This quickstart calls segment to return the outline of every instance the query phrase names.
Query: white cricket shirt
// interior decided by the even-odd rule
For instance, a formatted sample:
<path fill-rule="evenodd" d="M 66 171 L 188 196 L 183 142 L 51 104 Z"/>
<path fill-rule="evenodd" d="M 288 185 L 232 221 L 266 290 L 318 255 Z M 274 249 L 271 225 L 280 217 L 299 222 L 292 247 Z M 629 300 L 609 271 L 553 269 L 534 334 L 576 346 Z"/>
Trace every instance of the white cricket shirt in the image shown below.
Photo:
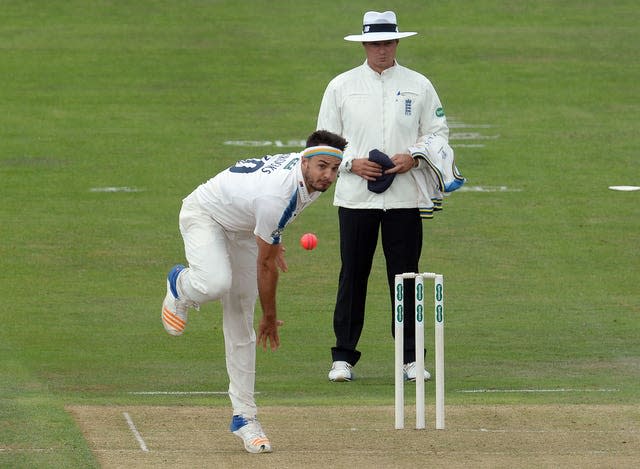
<path fill-rule="evenodd" d="M 280 244 L 282 231 L 302 210 L 320 196 L 320 192 L 309 193 L 304 182 L 301 167 L 301 153 L 269 155 L 261 158 L 241 160 L 200 186 L 194 191 L 200 204 L 224 229 L 230 232 L 251 232 L 270 244 Z"/>

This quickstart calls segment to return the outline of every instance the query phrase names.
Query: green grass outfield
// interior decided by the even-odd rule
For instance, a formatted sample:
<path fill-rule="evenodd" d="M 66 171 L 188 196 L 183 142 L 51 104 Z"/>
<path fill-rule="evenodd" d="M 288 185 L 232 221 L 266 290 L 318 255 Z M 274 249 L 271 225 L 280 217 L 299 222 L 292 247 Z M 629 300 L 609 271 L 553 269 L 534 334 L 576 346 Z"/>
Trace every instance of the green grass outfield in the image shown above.
<path fill-rule="evenodd" d="M 2 0 L 0 27 L 0 291 L 3 304 L 0 314 L 0 467 L 89 467 L 97 463 L 64 405 L 229 405 L 226 396 L 145 395 L 136 392 L 224 391 L 227 387 L 219 304 L 207 305 L 191 316 L 187 334 L 178 339 L 165 335 L 159 319 L 167 269 L 184 258 L 176 220 L 182 196 L 239 158 L 301 149 L 274 145 L 302 140 L 314 129 L 322 91 L 333 76 L 364 61 L 362 48 L 341 38 L 358 31 L 364 10 L 390 8 L 382 1 L 33 1 Z M 401 29 L 421 33 L 400 42 L 398 61 L 432 78 L 449 116 L 458 165 L 473 190 L 453 194 L 435 220 L 426 222 L 422 269 L 445 273 L 447 403 L 576 403 L 640 404 L 640 192 L 612 192 L 609 184 L 640 185 L 640 87 L 640 12 L 635 1 L 472 1 L 448 2 L 394 0 Z M 331 191 L 284 233 L 290 271 L 282 275 L 279 296 L 282 348 L 276 353 L 258 353 L 258 405 L 392 405 L 393 347 L 381 252 L 374 263 L 358 380 L 344 385 L 326 381 L 333 339 L 331 319 L 339 266 L 337 222 Z M 304 252 L 296 243 L 304 231 L 315 231 L 321 240 L 316 251 Z M 258 147 L 227 145 L 227 141 L 272 142 Z M 109 187 L 128 188 L 133 192 L 99 192 Z M 476 390 L 548 392 L 464 392 Z"/>

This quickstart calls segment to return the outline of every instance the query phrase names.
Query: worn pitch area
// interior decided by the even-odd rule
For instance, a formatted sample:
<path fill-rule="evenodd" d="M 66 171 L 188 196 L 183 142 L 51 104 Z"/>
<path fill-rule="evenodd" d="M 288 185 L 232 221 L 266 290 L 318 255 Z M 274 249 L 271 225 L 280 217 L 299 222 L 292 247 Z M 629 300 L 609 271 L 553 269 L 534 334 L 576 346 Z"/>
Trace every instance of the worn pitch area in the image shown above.
<path fill-rule="evenodd" d="M 106 468 L 245 467 L 249 464 L 259 464 L 261 468 L 337 468 L 380 467 L 389 468 L 438 466 L 443 467 L 636 467 L 640 460 L 640 408 L 636 406 L 588 405 L 503 405 L 487 406 L 472 405 L 468 406 L 447 406 L 446 430 L 434 431 L 432 408 L 428 408 L 427 430 L 414 431 L 415 415 L 408 407 L 405 413 L 407 430 L 393 429 L 393 406 L 308 407 L 261 407 L 259 418 L 273 446 L 274 453 L 254 455 L 245 452 L 240 439 L 229 432 L 230 411 L 227 407 L 97 406 L 69 406 L 68 411 L 74 416 L 100 464 Z"/>

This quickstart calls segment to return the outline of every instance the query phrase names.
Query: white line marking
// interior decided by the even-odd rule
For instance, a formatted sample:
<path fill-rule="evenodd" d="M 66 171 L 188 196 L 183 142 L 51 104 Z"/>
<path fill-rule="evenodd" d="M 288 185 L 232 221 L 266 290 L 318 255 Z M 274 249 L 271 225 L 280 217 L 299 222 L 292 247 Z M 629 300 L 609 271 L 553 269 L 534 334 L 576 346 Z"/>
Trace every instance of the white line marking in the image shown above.
<path fill-rule="evenodd" d="M 38 453 L 49 452 L 54 453 L 57 451 L 56 448 L 0 448 L 0 452 L 11 453 Z"/>
<path fill-rule="evenodd" d="M 90 192 L 108 193 L 123 192 L 128 193 L 137 192 L 141 192 L 144 190 L 133 187 L 94 187 L 90 189 Z"/>
<path fill-rule="evenodd" d="M 484 389 L 462 390 L 456 390 L 460 393 L 542 393 L 565 392 L 619 392 L 619 389 L 613 388 L 591 389 L 560 388 L 556 389 Z"/>
<path fill-rule="evenodd" d="M 562 429 L 531 430 L 525 429 L 489 429 L 485 428 L 475 429 L 463 429 L 465 428 L 457 430 L 461 432 L 476 432 L 499 433 L 538 433 L 542 434 L 547 433 L 557 433 L 566 434 L 568 430 Z M 617 434 L 615 433 L 627 434 L 631 433 L 633 434 L 637 433 L 636 431 L 627 429 L 597 430 L 588 430 L 572 429 L 571 434 Z"/>
<path fill-rule="evenodd" d="M 149 451 L 142 437 L 138 431 L 132 420 L 130 416 L 127 412 L 123 412 L 123 416 L 124 416 L 130 429 L 138 443 L 140 447 L 143 452 L 149 452 Z"/>
<path fill-rule="evenodd" d="M 278 140 L 272 141 L 266 140 L 262 141 L 240 140 L 229 140 L 224 142 L 225 145 L 230 145 L 248 147 L 263 147 L 267 146 L 286 147 L 296 147 L 301 149 L 305 147 L 306 141 L 304 140 L 290 140 L 286 141 Z"/>
<path fill-rule="evenodd" d="M 607 187 L 611 190 L 620 191 L 636 191 L 640 190 L 640 186 L 639 186 L 620 185 L 622 186 L 611 186 Z"/>
<path fill-rule="evenodd" d="M 452 132 L 449 137 L 449 141 L 466 140 L 493 140 L 498 139 L 501 135 L 494 135 L 488 136 L 475 132 L 460 132 L 458 133 Z"/>
<path fill-rule="evenodd" d="M 468 124 L 457 122 L 449 122 L 448 126 L 450 129 L 453 128 L 493 128 L 493 125 L 485 124 Z"/>
<path fill-rule="evenodd" d="M 483 192 L 481 193 L 490 192 L 521 192 L 523 189 L 511 188 L 504 186 L 463 186 L 456 190 L 459 192 Z"/>
<path fill-rule="evenodd" d="M 216 391 L 141 391 L 139 392 L 129 392 L 129 394 L 134 395 L 228 395 L 228 392 Z"/>

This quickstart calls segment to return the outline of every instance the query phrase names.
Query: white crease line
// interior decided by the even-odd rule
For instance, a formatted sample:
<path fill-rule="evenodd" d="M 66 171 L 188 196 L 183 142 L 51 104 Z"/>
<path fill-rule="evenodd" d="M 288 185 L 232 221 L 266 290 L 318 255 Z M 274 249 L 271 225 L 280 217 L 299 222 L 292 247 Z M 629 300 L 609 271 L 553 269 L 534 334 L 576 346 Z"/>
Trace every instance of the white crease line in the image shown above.
<path fill-rule="evenodd" d="M 138 431 L 130 416 L 127 412 L 123 412 L 123 416 L 124 416 L 127 422 L 130 429 L 138 443 L 140 447 L 143 452 L 149 452 L 144 440 Z"/>
<path fill-rule="evenodd" d="M 574 434 L 634 434 L 639 433 L 634 430 L 626 429 L 595 430 L 565 429 L 542 429 L 538 430 L 528 429 L 490 429 L 484 428 L 474 429 L 471 428 L 467 429 L 460 429 L 456 431 L 463 432 L 499 433 L 534 433 L 543 434 L 547 433 L 552 434 L 565 434 L 569 433 Z"/>
<path fill-rule="evenodd" d="M 457 392 L 462 393 L 541 393 L 564 392 L 619 392 L 619 389 L 612 388 L 594 389 L 586 389 L 564 388 L 560 388 L 556 389 L 484 389 L 462 390 L 457 390 Z"/>
<path fill-rule="evenodd" d="M 0 453 L 53 453 L 58 450 L 55 448 L 0 448 Z"/>

